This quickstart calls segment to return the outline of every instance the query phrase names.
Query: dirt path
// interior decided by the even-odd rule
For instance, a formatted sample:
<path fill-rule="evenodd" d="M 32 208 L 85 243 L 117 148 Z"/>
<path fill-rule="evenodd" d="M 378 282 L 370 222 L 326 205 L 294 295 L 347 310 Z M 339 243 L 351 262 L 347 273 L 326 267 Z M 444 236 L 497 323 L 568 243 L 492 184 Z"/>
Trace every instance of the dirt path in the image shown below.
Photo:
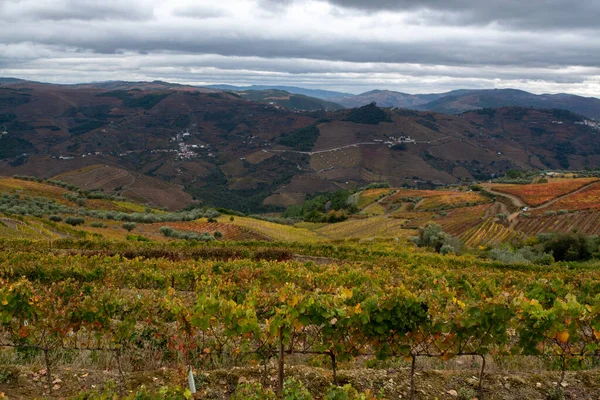
<path fill-rule="evenodd" d="M 517 218 L 524 207 L 528 207 L 528 211 L 534 211 L 546 208 L 555 203 L 563 199 L 583 191 L 584 190 L 591 186 L 599 183 L 599 181 L 593 181 L 573 191 L 556 197 L 536 207 L 530 207 L 519 197 L 515 195 L 494 190 L 492 185 L 488 183 L 483 183 L 481 186 L 487 191 L 495 195 L 501 196 L 510 200 L 518 209 L 518 210 L 509 215 L 508 220 L 510 228 L 515 228 Z"/>

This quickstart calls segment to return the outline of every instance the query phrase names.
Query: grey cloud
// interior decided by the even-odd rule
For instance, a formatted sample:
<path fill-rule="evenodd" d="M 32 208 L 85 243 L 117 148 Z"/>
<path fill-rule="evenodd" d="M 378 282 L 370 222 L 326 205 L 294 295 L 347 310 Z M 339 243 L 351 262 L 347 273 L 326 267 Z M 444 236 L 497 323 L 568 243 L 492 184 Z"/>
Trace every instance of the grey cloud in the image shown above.
<path fill-rule="evenodd" d="M 372 0 L 367 1 L 359 0 L 321 0 L 337 6 L 370 12 L 387 11 L 402 12 L 411 11 L 424 12 L 424 20 L 441 24 L 462 25 L 466 24 L 477 25 L 485 25 L 494 23 L 507 27 L 518 27 L 523 29 L 592 28 L 598 28 L 598 17 L 600 13 L 600 2 L 594 1 L 553 0 L 537 1 L 509 0 Z"/>
<path fill-rule="evenodd" d="M 0 4 L 0 19 L 6 21 L 24 20 L 37 21 L 54 21 L 77 20 L 89 21 L 96 20 L 146 20 L 153 17 L 153 6 L 140 0 L 61 0 L 57 1 L 45 0 L 19 0 L 17 1 L 5 1 Z"/>
<path fill-rule="evenodd" d="M 176 8 L 173 12 L 173 16 L 201 19 L 215 18 L 224 17 L 228 15 L 227 10 L 217 8 L 198 5 L 192 5 L 194 6 Z"/>
<path fill-rule="evenodd" d="M 217 3 L 207 0 L 179 0 L 176 7 L 168 0 L 28 0 L 14 1 L 0 0 L 0 20 L 4 20 L 0 36 L 0 75 L 24 76 L 31 79 L 81 81 L 112 79 L 159 79 L 185 82 L 282 83 L 356 91 L 377 87 L 419 92 L 469 87 L 499 87 L 514 86 L 539 91 L 570 91 L 585 94 L 600 94 L 600 42 L 591 39 L 600 35 L 600 26 L 595 22 L 600 2 L 583 1 L 575 7 L 562 0 L 527 2 L 523 0 L 435 0 L 427 1 L 405 0 L 326 0 L 335 7 L 308 1 L 305 7 L 285 8 L 294 2 L 301 6 L 302 0 L 228 0 Z M 567 29 L 571 24 L 578 29 Z"/>
<path fill-rule="evenodd" d="M 125 50 L 130 51 L 156 52 L 166 50 L 195 54 L 218 54 L 226 56 L 253 56 L 265 58 L 299 58 L 320 60 L 358 62 L 407 63 L 456 66 L 465 65 L 494 65 L 498 66 L 515 65 L 535 67 L 572 65 L 593 66 L 600 65 L 600 41 L 585 42 L 579 36 L 569 37 L 562 41 L 546 35 L 510 35 L 484 40 L 475 34 L 472 38 L 458 37 L 448 37 L 443 39 L 435 37 L 425 38 L 415 37 L 415 41 L 393 42 L 366 38 L 360 41 L 352 37 L 321 38 L 317 42 L 311 38 L 271 36 L 228 27 L 227 34 L 203 26 L 181 29 L 175 26 L 164 26 L 150 22 L 142 24 L 124 24 L 101 26 L 94 30 L 84 23 L 65 26 L 59 25 L 50 30 L 36 24 L 23 25 L 26 29 L 4 33 L 4 43 L 21 43 L 31 41 L 47 45 L 60 45 L 110 54 Z"/>

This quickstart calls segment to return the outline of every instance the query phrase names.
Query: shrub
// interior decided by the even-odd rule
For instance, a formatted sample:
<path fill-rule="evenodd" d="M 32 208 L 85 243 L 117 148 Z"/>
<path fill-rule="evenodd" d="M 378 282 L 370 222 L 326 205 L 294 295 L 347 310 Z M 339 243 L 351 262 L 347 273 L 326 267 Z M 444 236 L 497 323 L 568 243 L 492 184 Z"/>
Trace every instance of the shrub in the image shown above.
<path fill-rule="evenodd" d="M 138 225 L 134 222 L 127 222 L 122 224 L 122 228 L 130 232 L 136 228 L 137 226 Z"/>
<path fill-rule="evenodd" d="M 219 239 L 223 237 L 223 234 L 219 231 L 215 231 L 213 234 L 213 236 L 217 239 Z"/>
<path fill-rule="evenodd" d="M 443 249 L 445 255 L 452 252 L 457 253 L 460 251 L 461 245 L 459 241 L 447 233 L 443 231 L 440 225 L 431 222 L 423 227 L 419 228 L 419 235 L 414 242 L 420 247 L 428 247 L 432 248 L 437 252 L 441 253 Z"/>
<path fill-rule="evenodd" d="M 260 383 L 257 382 L 253 383 L 243 383 L 238 385 L 234 393 L 231 395 L 230 400 L 275 400 L 277 397 L 273 391 L 268 388 L 264 388 Z"/>
<path fill-rule="evenodd" d="M 196 232 L 180 231 L 174 230 L 173 228 L 164 226 L 159 229 L 159 230 L 164 236 L 173 238 L 186 240 L 193 241 L 209 241 L 216 240 L 214 236 L 207 233 L 197 234 Z"/>
<path fill-rule="evenodd" d="M 548 400 L 564 400 L 565 398 L 564 391 L 560 388 L 554 387 L 548 392 L 547 397 Z"/>
<path fill-rule="evenodd" d="M 283 398 L 287 400 L 312 400 L 312 396 L 301 381 L 291 377 L 286 380 L 284 386 L 283 394 Z"/>
<path fill-rule="evenodd" d="M 101 222 L 95 222 L 97 221 L 90 223 L 90 226 L 96 228 L 104 228 L 106 226 L 105 224 Z"/>
<path fill-rule="evenodd" d="M 56 222 L 60 222 L 62 221 L 62 217 L 58 215 L 50 215 L 49 218 L 50 221 Z"/>
<path fill-rule="evenodd" d="M 81 225 L 85 223 L 85 221 L 83 218 L 70 216 L 65 219 L 65 223 L 70 224 L 68 225 L 76 226 Z"/>
<path fill-rule="evenodd" d="M 330 386 L 322 400 L 363 400 L 367 398 L 364 394 L 361 394 L 354 388 L 349 384 L 342 386 Z"/>
<path fill-rule="evenodd" d="M 475 392 L 473 389 L 465 387 L 461 387 L 457 392 L 458 393 L 457 398 L 459 400 L 472 400 L 477 397 Z"/>
<path fill-rule="evenodd" d="M 538 235 L 539 238 L 545 252 L 552 254 L 557 261 L 584 261 L 590 259 L 597 245 L 594 239 L 581 233 L 557 233 L 559 234 Z"/>

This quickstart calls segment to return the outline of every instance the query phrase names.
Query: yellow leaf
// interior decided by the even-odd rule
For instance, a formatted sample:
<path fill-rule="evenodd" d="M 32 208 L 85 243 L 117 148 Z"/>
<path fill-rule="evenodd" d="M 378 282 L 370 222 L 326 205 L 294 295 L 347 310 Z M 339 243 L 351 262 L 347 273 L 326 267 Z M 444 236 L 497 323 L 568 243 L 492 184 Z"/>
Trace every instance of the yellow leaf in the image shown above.
<path fill-rule="evenodd" d="M 3 307 L 4 306 L 8 305 L 8 302 L 5 298 L 2 302 Z"/>
<path fill-rule="evenodd" d="M 289 300 L 288 298 L 288 303 L 291 307 L 295 307 L 299 302 L 300 300 L 300 296 L 298 295 L 293 295 Z"/>
<path fill-rule="evenodd" d="M 353 295 L 353 290 L 348 288 L 341 288 L 341 297 L 345 299 L 348 299 L 352 297 Z"/>
<path fill-rule="evenodd" d="M 202 351 L 206 354 L 210 354 L 211 350 L 208 348 L 206 348 Z"/>
<path fill-rule="evenodd" d="M 593 331 L 594 335 L 597 340 L 600 340 L 600 331 L 595 329 L 593 329 Z"/>
<path fill-rule="evenodd" d="M 361 305 L 359 302 L 354 308 L 354 313 L 356 314 L 360 314 L 362 311 Z"/>
<path fill-rule="evenodd" d="M 557 332 L 556 339 L 563 343 L 566 343 L 568 340 L 570 335 L 569 334 L 567 331 L 563 331 L 558 333 Z"/>

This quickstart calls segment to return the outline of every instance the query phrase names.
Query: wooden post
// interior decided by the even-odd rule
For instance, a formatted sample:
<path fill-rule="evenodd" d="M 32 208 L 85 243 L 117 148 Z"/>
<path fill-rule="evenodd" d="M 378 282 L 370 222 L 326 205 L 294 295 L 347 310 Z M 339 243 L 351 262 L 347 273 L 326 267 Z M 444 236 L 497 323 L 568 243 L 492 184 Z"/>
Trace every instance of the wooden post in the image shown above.
<path fill-rule="evenodd" d="M 479 400 L 483 400 L 483 385 L 482 385 L 484 377 L 484 371 L 486 364 L 486 360 L 484 355 L 480 353 L 480 356 L 482 360 L 482 364 L 479 376 L 478 390 Z"/>
<path fill-rule="evenodd" d="M 284 353 L 283 332 L 283 328 L 280 328 L 279 337 L 280 342 L 278 366 L 279 366 L 278 371 L 278 381 L 277 394 L 279 398 L 283 398 L 284 373 Z"/>
<path fill-rule="evenodd" d="M 336 357 L 334 353 L 333 352 L 329 352 L 329 354 L 331 358 L 332 369 L 333 381 L 333 385 L 337 386 L 337 370 Z"/>
<path fill-rule="evenodd" d="M 44 355 L 44 359 L 46 368 L 47 380 L 49 395 L 51 395 L 52 387 L 52 380 L 51 375 L 50 362 L 47 348 L 44 348 L 43 351 Z"/>
<path fill-rule="evenodd" d="M 411 359 L 410 380 L 410 400 L 414 400 L 415 396 L 415 388 L 414 379 L 416 360 L 416 356 L 413 354 L 411 354 Z"/>

